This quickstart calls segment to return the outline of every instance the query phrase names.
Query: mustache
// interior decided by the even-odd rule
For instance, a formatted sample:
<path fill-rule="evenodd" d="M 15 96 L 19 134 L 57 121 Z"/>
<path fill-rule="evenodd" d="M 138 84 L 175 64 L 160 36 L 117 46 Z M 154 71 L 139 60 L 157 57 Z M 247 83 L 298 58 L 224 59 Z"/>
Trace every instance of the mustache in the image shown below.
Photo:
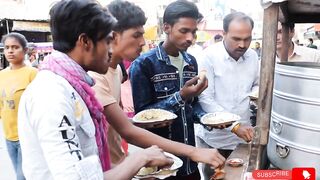
<path fill-rule="evenodd" d="M 237 48 L 236 51 L 246 51 L 248 49 L 246 48 Z"/>

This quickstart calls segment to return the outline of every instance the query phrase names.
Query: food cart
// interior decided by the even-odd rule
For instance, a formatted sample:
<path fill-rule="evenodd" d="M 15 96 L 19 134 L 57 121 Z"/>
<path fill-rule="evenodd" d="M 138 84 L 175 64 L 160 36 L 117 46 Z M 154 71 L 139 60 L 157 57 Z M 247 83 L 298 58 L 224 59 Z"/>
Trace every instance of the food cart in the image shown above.
<path fill-rule="evenodd" d="M 262 5 L 264 8 L 263 31 L 262 57 L 261 64 L 260 81 L 257 118 L 257 125 L 255 128 L 255 136 L 250 145 L 239 145 L 235 151 L 231 154 L 229 158 L 237 157 L 244 159 L 244 165 L 236 168 L 225 166 L 226 175 L 225 179 L 229 180 L 244 179 L 246 172 L 252 172 L 253 170 L 262 169 L 266 156 L 266 150 L 270 136 L 271 131 L 270 127 L 270 123 L 272 108 L 272 102 L 274 85 L 275 67 L 276 47 L 276 43 L 278 20 L 282 22 L 305 23 L 315 23 L 320 22 L 320 0 L 262 0 Z M 282 63 L 288 60 L 289 35 L 289 27 L 283 25 L 282 32 L 282 41 L 288 43 L 284 44 L 280 57 Z M 316 111 L 320 109 L 320 97 L 312 102 L 315 106 Z M 312 77 L 305 77 L 305 79 L 319 79 L 319 74 L 311 74 Z M 284 147 L 279 146 L 280 150 L 284 150 L 287 156 L 289 153 L 288 147 L 284 146 Z M 319 126 L 315 124 L 313 130 L 319 134 L 320 130 Z M 313 153 L 319 153 L 317 157 L 320 157 L 319 149 L 315 149 L 309 148 L 308 150 L 313 150 Z M 320 169 L 319 161 L 312 159 L 312 161 L 318 162 L 316 166 L 316 170 Z M 310 162 L 304 165 L 310 168 Z M 300 157 L 295 157 L 298 159 L 308 161 Z M 285 161 L 286 156 L 281 159 Z M 316 178 L 320 178 L 318 174 Z M 316 93 L 315 88 L 313 93 Z M 314 71 L 315 73 L 320 71 Z"/>

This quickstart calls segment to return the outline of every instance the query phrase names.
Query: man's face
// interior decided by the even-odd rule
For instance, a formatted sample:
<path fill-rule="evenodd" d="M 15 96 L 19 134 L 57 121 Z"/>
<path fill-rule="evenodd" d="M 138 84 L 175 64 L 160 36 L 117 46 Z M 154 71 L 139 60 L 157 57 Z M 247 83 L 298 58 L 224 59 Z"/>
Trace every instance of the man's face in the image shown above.
<path fill-rule="evenodd" d="M 260 48 L 260 44 L 259 43 L 255 43 L 255 47 L 256 49 Z"/>
<path fill-rule="evenodd" d="M 244 20 L 234 19 L 229 25 L 228 32 L 224 32 L 224 44 L 226 49 L 230 56 L 236 60 L 237 60 L 246 52 L 250 45 L 252 38 L 252 34 L 251 36 L 252 31 L 252 27 L 249 21 L 248 20 Z"/>
<path fill-rule="evenodd" d="M 282 46 L 282 26 L 280 22 L 278 22 L 277 37 L 277 41 L 276 45 L 277 51 L 281 50 Z M 289 42 L 291 42 L 294 35 L 294 30 L 290 30 L 289 28 Z"/>
<path fill-rule="evenodd" d="M 195 38 L 196 33 L 197 29 L 197 23 L 196 19 L 190 18 L 179 18 L 179 20 L 174 24 L 173 25 L 165 24 L 164 29 L 164 30 L 168 36 L 167 38 L 168 42 L 175 46 L 178 50 L 182 51 L 186 51 L 192 44 L 192 42 Z"/>
<path fill-rule="evenodd" d="M 98 41 L 97 41 L 96 45 L 91 48 L 90 49 L 87 57 L 92 60 L 87 61 L 87 64 L 88 70 L 94 71 L 101 74 L 105 74 L 107 71 L 110 64 L 111 59 L 110 46 L 111 41 L 112 43 L 112 39 L 111 32 L 108 36 Z"/>
<path fill-rule="evenodd" d="M 114 40 L 112 43 L 112 56 L 114 56 L 117 58 L 124 59 L 132 61 L 137 58 L 140 54 L 142 50 L 142 48 L 145 44 L 145 41 L 143 36 L 144 32 L 144 28 L 141 26 L 133 28 L 131 28 L 126 30 L 122 32 L 114 32 Z"/>

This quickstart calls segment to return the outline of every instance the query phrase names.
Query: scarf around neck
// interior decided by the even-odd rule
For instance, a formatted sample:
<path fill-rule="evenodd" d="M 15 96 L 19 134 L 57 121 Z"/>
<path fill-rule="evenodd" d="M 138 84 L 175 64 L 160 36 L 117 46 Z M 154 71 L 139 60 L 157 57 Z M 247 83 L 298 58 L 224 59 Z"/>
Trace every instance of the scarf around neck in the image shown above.
<path fill-rule="evenodd" d="M 103 171 L 110 170 L 110 158 L 106 135 L 107 127 L 107 122 L 105 117 L 103 113 L 103 108 L 95 97 L 94 92 L 91 88 L 94 84 L 94 80 L 90 77 L 84 69 L 66 54 L 58 51 L 53 51 L 50 55 L 46 56 L 44 60 L 40 65 L 40 70 L 48 70 L 62 77 L 67 80 L 70 84 L 78 93 L 84 101 L 89 110 L 91 116 L 95 126 L 95 137 L 98 148 L 100 161 L 102 166 Z"/>

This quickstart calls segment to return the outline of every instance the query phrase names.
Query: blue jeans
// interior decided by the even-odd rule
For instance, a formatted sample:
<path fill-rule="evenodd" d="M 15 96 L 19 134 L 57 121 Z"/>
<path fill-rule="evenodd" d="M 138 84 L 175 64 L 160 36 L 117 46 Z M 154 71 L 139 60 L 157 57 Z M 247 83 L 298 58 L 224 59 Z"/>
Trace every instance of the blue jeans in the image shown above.
<path fill-rule="evenodd" d="M 21 153 L 20 142 L 18 141 L 12 141 L 6 140 L 7 149 L 11 160 L 15 170 L 17 180 L 25 180 L 25 178 L 23 174 L 22 167 L 22 157 Z"/>

